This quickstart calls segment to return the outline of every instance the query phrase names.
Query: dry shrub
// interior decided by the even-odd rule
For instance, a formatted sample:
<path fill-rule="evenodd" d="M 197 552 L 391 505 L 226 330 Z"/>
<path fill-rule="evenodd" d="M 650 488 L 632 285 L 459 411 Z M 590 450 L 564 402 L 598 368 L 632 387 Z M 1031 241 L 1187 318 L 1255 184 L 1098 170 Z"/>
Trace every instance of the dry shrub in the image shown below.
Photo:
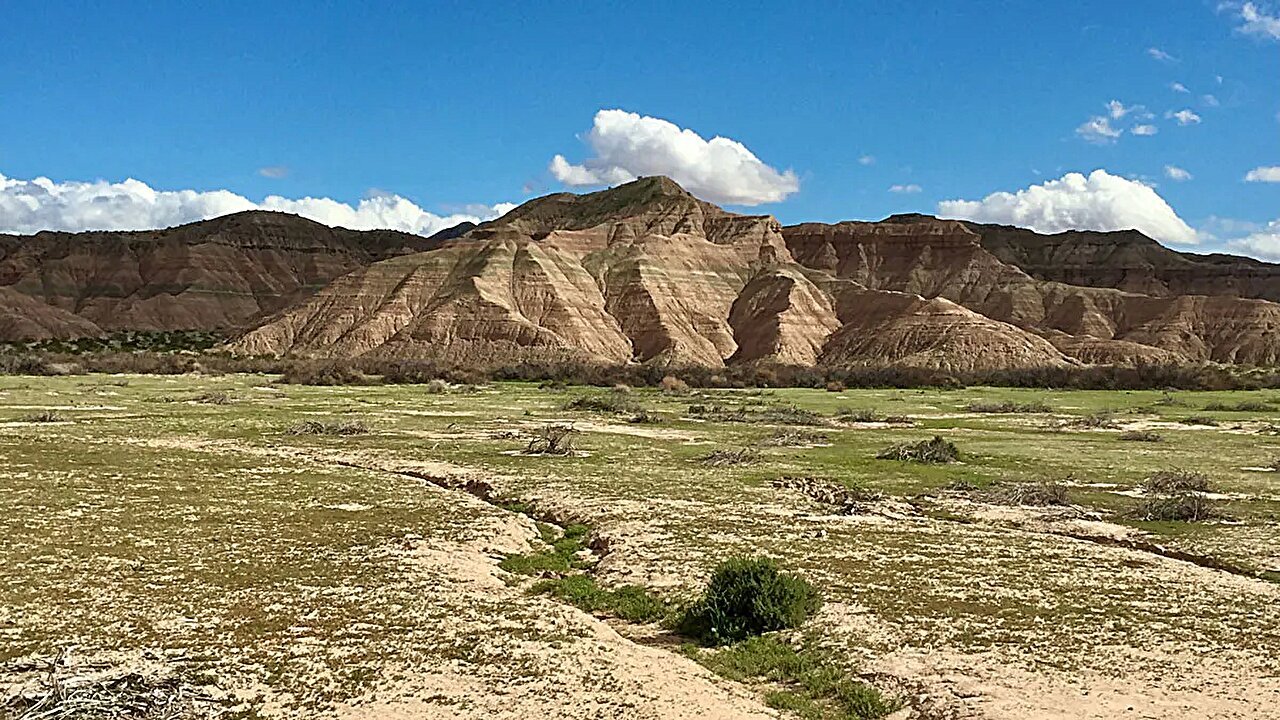
<path fill-rule="evenodd" d="M 623 394 L 628 394 L 632 392 L 632 387 L 624 383 L 614 384 L 612 390 L 614 393 Z"/>
<path fill-rule="evenodd" d="M 345 361 L 311 361 L 309 362 L 295 362 L 287 366 L 281 376 L 280 381 L 287 384 L 326 386 L 361 385 L 372 384 L 372 379 L 362 373 L 350 363 Z"/>
<path fill-rule="evenodd" d="M 749 447 L 732 450 L 715 450 L 699 459 L 702 464 L 715 467 L 753 464 L 759 461 L 761 456 L 758 450 Z"/>
<path fill-rule="evenodd" d="M 874 409 L 866 408 L 861 409 L 847 408 L 839 408 L 836 413 L 836 418 L 841 421 L 851 423 L 872 423 L 881 421 L 882 419 Z"/>
<path fill-rule="evenodd" d="M 198 396 L 193 399 L 194 402 L 203 404 L 222 405 L 230 404 L 231 398 L 228 393 L 221 391 L 209 391 Z"/>
<path fill-rule="evenodd" d="M 1200 472 L 1183 469 L 1170 469 L 1156 472 L 1149 476 L 1143 483 L 1143 489 L 1147 492 L 1153 494 L 1170 494 L 1190 492 L 1209 492 L 1211 488 L 1210 480 L 1206 474 Z"/>
<path fill-rule="evenodd" d="M 437 378 L 429 381 L 425 387 L 425 392 L 429 394 L 445 394 L 449 392 L 449 387 L 448 383 L 441 379 Z"/>
<path fill-rule="evenodd" d="M 1214 518 L 1217 514 L 1212 504 L 1203 494 L 1194 492 L 1184 492 L 1168 495 L 1155 495 L 1145 499 L 1129 513 L 1136 519 L 1146 521 L 1183 522 L 1201 522 Z"/>
<path fill-rule="evenodd" d="M 525 454 L 538 455 L 572 456 L 576 453 L 574 438 L 578 431 L 571 426 L 563 425 L 547 425 L 539 429 L 536 435 L 527 445 Z"/>
<path fill-rule="evenodd" d="M 627 422 L 633 424 L 659 424 L 664 421 L 662 417 L 657 414 L 644 409 L 641 409 L 632 414 L 627 418 Z"/>
<path fill-rule="evenodd" d="M 1066 423 L 1066 426 L 1085 429 L 1115 429 L 1119 426 L 1110 413 L 1094 413 L 1088 415 L 1073 419 Z"/>
<path fill-rule="evenodd" d="M 976 402 L 966 405 L 966 411 L 975 413 L 1010 414 L 1052 413 L 1054 409 L 1042 402 L 1037 401 L 1033 402 L 1021 403 L 1006 400 L 999 402 Z"/>
<path fill-rule="evenodd" d="M 324 435 L 343 436 L 360 435 L 369 433 L 369 429 L 364 422 L 356 420 L 319 421 L 309 420 L 294 424 L 285 431 L 287 435 Z"/>
<path fill-rule="evenodd" d="M 639 412 L 642 408 L 634 401 L 622 394 L 613 393 L 577 397 L 565 404 L 564 409 L 569 410 L 577 410 L 619 414 Z"/>
<path fill-rule="evenodd" d="M 1011 505 L 1028 506 L 1064 506 L 1070 504 L 1069 494 L 1067 486 L 1061 482 L 1050 480 L 1042 480 L 1036 482 L 1020 484 L 998 490 L 995 497 L 998 502 Z"/>
<path fill-rule="evenodd" d="M 1233 404 L 1228 404 L 1220 402 L 1215 402 L 1205 405 L 1203 409 L 1207 411 L 1232 412 L 1269 412 L 1275 410 L 1275 406 L 1267 402 L 1254 400 L 1243 400 Z"/>
<path fill-rule="evenodd" d="M 28 414 L 20 419 L 25 422 L 36 423 L 53 423 L 66 421 L 68 419 L 56 410 L 43 410 Z"/>
<path fill-rule="evenodd" d="M 826 382 L 825 388 L 827 392 L 838 393 L 843 392 L 847 389 L 843 382 L 836 380 Z"/>
<path fill-rule="evenodd" d="M 1147 430 L 1130 430 L 1123 433 L 1118 436 L 1119 440 L 1125 441 L 1142 442 L 1161 442 L 1163 439 L 1161 435 L 1153 431 Z"/>
<path fill-rule="evenodd" d="M 770 445 L 781 447 L 793 447 L 814 445 L 827 442 L 829 438 L 826 434 L 804 429 L 780 429 L 764 442 Z"/>
<path fill-rule="evenodd" d="M 877 455 L 877 459 L 884 459 L 929 464 L 944 464 L 954 462 L 959 459 L 959 451 L 955 445 L 939 436 L 935 436 L 931 439 L 914 443 L 900 443 L 886 448 Z"/>
<path fill-rule="evenodd" d="M 1180 424 L 1195 426 L 1202 426 L 1215 427 L 1219 425 L 1219 421 L 1214 418 L 1206 416 L 1189 416 L 1179 420 Z"/>
<path fill-rule="evenodd" d="M 659 385 L 662 392 L 667 394 L 680 395 L 686 394 L 690 392 L 690 387 L 688 383 L 678 377 L 671 375 L 667 375 L 661 378 Z"/>

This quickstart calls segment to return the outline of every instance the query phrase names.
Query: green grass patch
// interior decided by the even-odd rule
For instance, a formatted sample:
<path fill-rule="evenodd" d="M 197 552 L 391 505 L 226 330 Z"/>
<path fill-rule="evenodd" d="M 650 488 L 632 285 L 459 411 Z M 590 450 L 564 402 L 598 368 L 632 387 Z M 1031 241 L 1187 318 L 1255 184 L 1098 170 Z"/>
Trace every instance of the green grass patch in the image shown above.
<path fill-rule="evenodd" d="M 656 622 L 668 616 L 672 611 L 670 606 L 652 595 L 645 588 L 635 585 L 628 585 L 612 590 L 600 587 L 593 577 L 579 574 L 560 578 L 539 581 L 531 587 L 530 592 L 549 595 L 591 613 L 610 615 L 630 622 L 645 623 Z"/>

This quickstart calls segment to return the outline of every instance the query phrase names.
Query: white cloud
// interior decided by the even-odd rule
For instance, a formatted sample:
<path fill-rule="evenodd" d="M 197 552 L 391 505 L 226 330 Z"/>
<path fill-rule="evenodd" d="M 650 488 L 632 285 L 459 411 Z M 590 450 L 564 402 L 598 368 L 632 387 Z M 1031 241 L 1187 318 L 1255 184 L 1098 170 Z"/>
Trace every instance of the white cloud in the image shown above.
<path fill-rule="evenodd" d="M 1164 172 L 1167 178 L 1179 182 L 1189 181 L 1194 177 L 1192 173 L 1182 168 L 1172 165 L 1165 165 Z"/>
<path fill-rule="evenodd" d="M 1121 101 L 1115 100 L 1111 100 L 1107 105 L 1110 117 L 1113 119 L 1120 119 L 1132 112 L 1140 108 L 1140 106 L 1125 106 Z"/>
<path fill-rule="evenodd" d="M 474 222 L 494 217 L 511 208 L 507 205 L 491 206 L 486 213 L 439 215 L 426 211 L 408 199 L 394 194 L 378 194 L 364 199 L 354 206 L 326 198 L 291 199 L 272 195 L 257 203 L 227 190 L 201 191 L 186 190 L 170 191 L 156 190 L 134 178 L 116 183 L 101 180 L 90 182 L 56 182 L 43 177 L 32 180 L 16 180 L 0 175 L 0 232 L 24 234 L 47 230 L 77 231 L 94 230 L 138 230 L 168 227 L 247 210 L 262 209 L 294 213 L 328 225 L 359 229 L 392 229 L 426 235 L 468 220 Z"/>
<path fill-rule="evenodd" d="M 284 166 L 268 166 L 259 169 L 258 174 L 263 177 L 274 179 L 278 179 L 286 177 L 289 173 L 289 169 Z"/>
<path fill-rule="evenodd" d="M 1280 40 L 1280 15 L 1273 15 L 1269 14 L 1253 2 L 1245 2 L 1239 9 L 1239 18 L 1242 23 L 1238 30 L 1243 33 L 1276 40 Z"/>
<path fill-rule="evenodd" d="M 859 164 L 865 166 L 870 166 L 875 164 L 876 160 L 875 156 L 869 155 L 862 155 L 858 160 Z"/>
<path fill-rule="evenodd" d="M 1134 135 L 1139 136 L 1152 136 L 1158 133 L 1158 129 L 1155 125 L 1149 124 L 1141 124 L 1133 127 L 1130 132 Z"/>
<path fill-rule="evenodd" d="M 1220 101 L 1214 94 L 1204 94 L 1201 99 L 1204 104 L 1208 107 L 1220 107 Z"/>
<path fill-rule="evenodd" d="M 1248 172 L 1244 179 L 1247 182 L 1280 183 L 1280 166 L 1260 166 Z"/>
<path fill-rule="evenodd" d="M 1189 109 L 1184 109 L 1176 112 L 1172 111 L 1165 112 L 1165 119 L 1175 119 L 1180 126 L 1187 126 L 1201 123 L 1202 119 L 1199 115 Z"/>
<path fill-rule="evenodd" d="M 1271 222 L 1267 227 L 1240 239 L 1229 241 L 1228 246 L 1237 251 L 1263 259 L 1270 260 L 1280 260 L 1280 219 Z"/>
<path fill-rule="evenodd" d="M 1151 47 L 1147 51 L 1148 55 L 1157 61 L 1174 63 L 1178 62 L 1177 58 L 1164 51 L 1159 48 Z"/>
<path fill-rule="evenodd" d="M 1169 88 L 1174 91 L 1180 93 L 1189 93 L 1190 91 L 1186 86 L 1179 82 L 1172 82 Z"/>
<path fill-rule="evenodd" d="M 1076 134 L 1086 141 L 1095 144 L 1109 144 L 1114 142 L 1122 135 L 1123 131 L 1112 126 L 1109 118 L 1104 116 L 1094 116 L 1075 129 Z"/>
<path fill-rule="evenodd" d="M 938 203 L 940 216 L 1026 227 L 1044 233 L 1054 233 L 1073 229 L 1105 231 L 1136 229 L 1159 241 L 1176 244 L 1196 244 L 1199 237 L 1149 185 L 1117 176 L 1100 169 L 1087 176 L 1074 173 L 1011 193 L 998 191 L 979 201 L 954 200 Z"/>
<path fill-rule="evenodd" d="M 901 194 L 917 194 L 922 192 L 922 187 L 917 184 L 896 184 L 889 187 L 889 192 Z"/>
<path fill-rule="evenodd" d="M 667 175 L 698 197 L 715 203 L 749 205 L 780 201 L 799 190 L 799 179 L 791 170 L 780 172 L 761 161 L 740 142 L 718 136 L 707 140 L 691 130 L 681 128 L 669 121 L 616 109 L 598 111 L 593 126 L 584 139 L 595 155 L 578 165 L 571 164 L 561 155 L 556 155 L 549 164 L 549 170 L 558 181 L 571 186 L 611 185 L 629 181 L 640 176 Z"/>

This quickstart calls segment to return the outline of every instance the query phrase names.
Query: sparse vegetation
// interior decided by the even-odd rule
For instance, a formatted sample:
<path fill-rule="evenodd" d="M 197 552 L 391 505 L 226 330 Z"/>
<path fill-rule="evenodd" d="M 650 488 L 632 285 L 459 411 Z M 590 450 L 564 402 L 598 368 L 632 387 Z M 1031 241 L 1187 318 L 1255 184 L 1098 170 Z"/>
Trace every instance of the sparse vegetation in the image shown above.
<path fill-rule="evenodd" d="M 1150 443 L 1161 442 L 1163 439 L 1161 435 L 1151 430 L 1131 430 L 1121 433 L 1118 437 L 1119 441 L 1146 442 Z"/>
<path fill-rule="evenodd" d="M 757 449 L 747 447 L 732 450 L 720 449 L 711 452 L 701 458 L 700 462 L 705 465 L 717 467 L 754 464 L 760 460 L 761 454 Z"/>
<path fill-rule="evenodd" d="M 1066 426 L 1082 429 L 1093 429 L 1097 430 L 1108 429 L 1117 429 L 1119 426 L 1111 413 L 1093 413 L 1066 421 Z"/>
<path fill-rule="evenodd" d="M 968 412 L 994 414 L 1035 414 L 1050 413 L 1054 411 L 1052 407 L 1040 401 L 1026 402 L 1016 402 L 1007 400 L 996 402 L 977 402 L 968 404 L 965 408 Z"/>
<path fill-rule="evenodd" d="M 808 617 L 819 609 L 822 601 L 817 589 L 801 577 L 781 571 L 774 561 L 766 558 L 739 557 L 726 560 L 717 566 L 702 597 L 686 609 L 677 622 L 681 633 L 709 645 L 725 645 L 768 632 L 799 627 Z"/>
<path fill-rule="evenodd" d="M 197 396 L 192 401 L 201 404 L 222 405 L 226 405 L 231 403 L 231 397 L 227 392 L 221 391 L 210 391 Z"/>
<path fill-rule="evenodd" d="M 449 391 L 449 387 L 448 383 L 441 379 L 437 378 L 429 381 L 425 387 L 425 392 L 429 394 L 447 394 Z"/>
<path fill-rule="evenodd" d="M 663 393 L 673 395 L 682 395 L 687 394 L 691 391 L 689 384 L 677 377 L 668 374 L 661 379 L 659 384 Z"/>
<path fill-rule="evenodd" d="M 955 462 L 959 459 L 959 451 L 955 445 L 939 436 L 934 436 L 932 439 L 913 443 L 901 443 L 888 447 L 875 456 L 879 459 L 894 460 L 927 464 L 943 464 Z"/>
<path fill-rule="evenodd" d="M 816 445 L 826 443 L 829 439 L 827 434 L 804 429 L 790 428 L 792 429 L 780 429 L 776 431 L 764 442 L 769 445 L 780 447 L 800 447 Z"/>
<path fill-rule="evenodd" d="M 881 718 L 897 710 L 902 703 L 885 697 L 879 690 L 856 679 L 842 669 L 830 653 L 805 648 L 800 651 L 774 634 L 747 639 L 715 652 L 693 648 L 685 650 L 689 655 L 717 674 L 735 682 L 765 682 L 777 687 L 766 694 L 766 703 L 774 709 L 790 711 L 803 718 L 857 720 Z"/>
<path fill-rule="evenodd" d="M 572 426 L 562 425 L 546 425 L 539 429 L 535 437 L 528 444 L 525 450 L 526 454 L 539 455 L 571 456 L 575 454 L 576 450 L 574 439 L 577 432 Z"/>
<path fill-rule="evenodd" d="M 612 616 L 631 622 L 648 623 L 661 620 L 670 614 L 671 608 L 665 603 L 648 592 L 645 588 L 635 585 L 626 585 L 613 590 L 602 588 L 590 575 L 576 574 L 560 578 L 537 581 L 531 588 L 530 592 L 550 595 L 590 613 Z"/>
<path fill-rule="evenodd" d="M 540 524 L 544 549 L 532 553 L 507 555 L 499 564 L 499 568 L 515 574 L 559 577 L 557 576 L 589 567 L 591 563 L 581 558 L 586 546 L 586 541 L 591 531 L 589 526 L 581 524 L 568 524 L 557 537 L 558 531 L 551 526 Z"/>
<path fill-rule="evenodd" d="M 1275 406 L 1267 402 L 1252 400 L 1244 400 L 1234 403 L 1213 402 L 1204 406 L 1204 411 L 1231 412 L 1271 412 L 1275 410 Z"/>
<path fill-rule="evenodd" d="M 634 413 L 643 410 L 637 403 L 622 393 L 611 393 L 581 396 L 572 399 L 564 406 L 566 410 L 586 411 L 617 414 Z"/>
<path fill-rule="evenodd" d="M 67 421 L 66 417 L 56 410 L 47 409 L 34 412 L 25 415 L 20 419 L 24 422 L 35 423 L 54 423 Z"/>
<path fill-rule="evenodd" d="M 838 380 L 833 380 L 826 383 L 825 388 L 827 392 L 835 393 L 839 393 L 843 392 L 847 389 L 844 383 Z"/>
<path fill-rule="evenodd" d="M 363 421 L 355 420 L 342 420 L 320 421 L 308 420 L 293 424 L 284 432 L 289 435 L 316 435 L 349 436 L 366 434 L 370 432 L 368 427 Z"/>
<path fill-rule="evenodd" d="M 1178 492 L 1173 494 L 1150 496 L 1144 499 L 1130 513 L 1131 517 L 1144 521 L 1181 522 L 1202 522 L 1213 518 L 1216 514 L 1211 502 L 1202 494 L 1197 492 Z"/>
<path fill-rule="evenodd" d="M 849 423 L 872 423 L 881 421 L 882 419 L 873 408 L 842 408 L 836 411 L 835 416 L 837 420 Z"/>
<path fill-rule="evenodd" d="M 1219 425 L 1218 420 L 1208 416 L 1196 415 L 1186 417 L 1179 420 L 1180 423 L 1191 426 L 1200 426 L 1215 427 Z"/>

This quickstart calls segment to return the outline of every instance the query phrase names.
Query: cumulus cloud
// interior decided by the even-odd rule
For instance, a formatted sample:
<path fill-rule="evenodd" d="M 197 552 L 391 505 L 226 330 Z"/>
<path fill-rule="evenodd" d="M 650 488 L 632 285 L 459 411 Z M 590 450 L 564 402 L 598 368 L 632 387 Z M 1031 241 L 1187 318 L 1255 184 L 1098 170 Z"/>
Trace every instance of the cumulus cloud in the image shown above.
<path fill-rule="evenodd" d="M 922 187 L 917 184 L 896 184 L 889 187 L 889 192 L 901 194 L 917 194 L 922 192 Z"/>
<path fill-rule="evenodd" d="M 1115 100 L 1111 100 L 1107 105 L 1109 116 L 1113 119 L 1120 119 L 1133 112 L 1140 109 L 1142 106 L 1126 106 L 1121 101 Z"/>
<path fill-rule="evenodd" d="M 1157 47 L 1150 47 L 1147 51 L 1148 55 L 1154 59 L 1161 62 L 1167 62 L 1171 63 L 1178 62 L 1177 58 Z"/>
<path fill-rule="evenodd" d="M 1185 85 L 1179 82 L 1172 82 L 1169 88 L 1174 91 L 1180 93 L 1189 93 L 1190 91 Z"/>
<path fill-rule="evenodd" d="M 1106 231 L 1136 229 L 1161 242 L 1186 245 L 1198 243 L 1198 236 L 1149 185 L 1114 175 L 1100 169 L 1088 175 L 1074 173 L 1011 193 L 998 191 L 979 201 L 953 200 L 939 203 L 938 211 L 941 216 L 975 221 L 1014 225 L 1045 233 L 1054 233 L 1069 230 L 1089 230 Z"/>
<path fill-rule="evenodd" d="M 1165 165 L 1164 170 L 1166 177 L 1173 181 L 1182 182 L 1193 179 L 1193 174 L 1186 170 L 1177 166 L 1171 165 Z"/>
<path fill-rule="evenodd" d="M 1175 119 L 1180 126 L 1187 126 L 1201 123 L 1202 119 L 1199 115 L 1189 109 L 1184 109 L 1179 111 L 1170 111 L 1166 112 L 1165 119 Z"/>
<path fill-rule="evenodd" d="M 666 175 L 700 198 L 720 204 L 751 205 L 780 201 L 799 190 L 799 178 L 790 170 L 780 172 L 759 159 L 741 143 L 719 136 L 708 139 L 665 120 L 616 109 L 600 110 L 584 140 L 595 155 L 580 164 L 572 164 L 562 155 L 555 155 L 548 166 L 552 175 L 563 184 L 571 186 L 594 186 L 618 184 L 641 176 Z"/>
<path fill-rule="evenodd" d="M 1133 127 L 1130 132 L 1134 135 L 1139 136 L 1152 136 L 1158 133 L 1158 129 L 1155 125 L 1149 124 L 1141 124 Z"/>
<path fill-rule="evenodd" d="M 465 221 L 477 222 L 494 217 L 510 209 L 510 205 L 494 205 L 484 213 L 439 215 L 427 211 L 400 195 L 382 193 L 370 196 L 353 205 L 326 198 L 291 199 L 272 195 L 257 203 L 230 191 L 157 190 L 138 180 L 81 182 L 77 181 L 56 182 L 43 177 L 32 180 L 16 180 L 0 175 L 0 232 L 26 234 L 46 230 L 78 231 L 93 230 L 138 230 L 168 227 L 242 211 L 260 209 L 294 213 L 327 225 L 361 230 L 390 229 L 426 235 Z"/>
<path fill-rule="evenodd" d="M 1248 172 L 1244 179 L 1247 182 L 1280 183 L 1280 166 L 1260 166 Z"/>
<path fill-rule="evenodd" d="M 1215 108 L 1220 107 L 1221 103 L 1219 99 L 1214 94 L 1204 94 L 1201 99 L 1204 105 Z"/>
<path fill-rule="evenodd" d="M 1280 260 L 1280 220 L 1270 222 L 1268 226 L 1243 238 L 1228 242 L 1228 246 L 1237 251 L 1263 259 L 1270 260 Z"/>
<path fill-rule="evenodd" d="M 1111 118 L 1104 116 L 1094 116 L 1075 129 L 1076 134 L 1086 141 L 1095 144 L 1108 144 L 1113 143 L 1122 135 L 1123 131 L 1111 125 Z"/>
<path fill-rule="evenodd" d="M 1243 33 L 1269 39 L 1280 40 L 1280 15 L 1274 15 L 1267 12 L 1254 2 L 1246 2 L 1238 7 L 1238 16 L 1241 23 L 1238 30 Z"/>

